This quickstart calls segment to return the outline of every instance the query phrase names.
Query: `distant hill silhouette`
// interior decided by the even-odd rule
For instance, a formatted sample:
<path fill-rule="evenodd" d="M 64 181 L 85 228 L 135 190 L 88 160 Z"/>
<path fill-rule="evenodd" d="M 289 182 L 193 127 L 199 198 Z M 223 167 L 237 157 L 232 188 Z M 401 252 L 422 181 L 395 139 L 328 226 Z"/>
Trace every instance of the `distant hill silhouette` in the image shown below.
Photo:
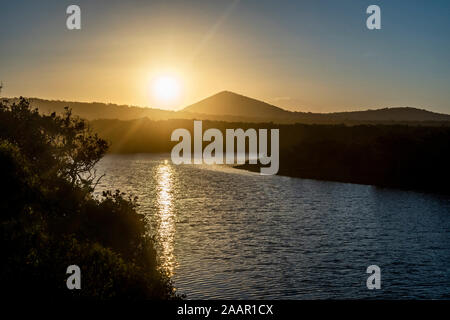
<path fill-rule="evenodd" d="M 73 113 L 88 120 L 101 119 L 111 119 L 130 120 L 148 117 L 148 118 L 156 120 L 163 120 L 173 118 L 175 113 L 174 111 L 123 105 L 110 104 L 95 102 L 90 103 L 84 102 L 65 101 L 53 100 L 47 100 L 36 98 L 30 98 L 29 100 L 33 107 L 37 107 L 41 113 L 47 114 L 54 112 L 59 113 L 64 111 L 64 107 L 69 107 L 72 109 Z"/>
<path fill-rule="evenodd" d="M 347 112 L 332 113 L 327 115 L 330 117 L 341 120 L 368 121 L 450 121 L 450 115 L 431 112 L 426 110 L 408 107 L 398 107 L 394 108 L 386 108 L 374 110 Z"/>
<path fill-rule="evenodd" d="M 343 123 L 353 125 L 371 123 L 404 123 L 432 125 L 438 125 L 442 123 L 450 123 L 450 115 L 431 112 L 426 110 L 407 107 L 391 108 L 386 108 L 374 110 L 329 113 L 291 112 L 265 102 L 228 91 L 223 91 L 189 106 L 179 111 L 172 111 L 123 105 L 99 103 L 95 102 L 91 103 L 46 100 L 35 98 L 30 99 L 32 105 L 37 107 L 41 113 L 48 114 L 52 112 L 61 113 L 67 105 L 72 109 L 73 113 L 88 120 L 105 119 L 131 120 L 135 119 L 148 118 L 152 120 L 185 119 L 192 119 L 237 122 L 271 122 L 283 124 L 297 123 L 316 124 L 332 124 Z"/>
<path fill-rule="evenodd" d="M 425 110 L 407 107 L 348 112 L 328 113 L 291 112 L 258 100 L 227 91 L 223 91 L 185 108 L 182 111 L 186 112 L 213 115 L 223 115 L 278 122 L 285 123 L 298 122 L 319 123 L 355 121 L 360 122 L 371 121 L 380 122 L 400 122 L 411 121 L 415 122 L 426 121 L 450 121 L 450 115 L 436 113 Z"/>
<path fill-rule="evenodd" d="M 288 118 L 293 113 L 261 101 L 228 91 L 223 91 L 200 101 L 183 109 L 184 112 L 196 113 L 214 115 L 223 115 L 253 118 L 263 118 L 267 119 L 274 118 Z"/>

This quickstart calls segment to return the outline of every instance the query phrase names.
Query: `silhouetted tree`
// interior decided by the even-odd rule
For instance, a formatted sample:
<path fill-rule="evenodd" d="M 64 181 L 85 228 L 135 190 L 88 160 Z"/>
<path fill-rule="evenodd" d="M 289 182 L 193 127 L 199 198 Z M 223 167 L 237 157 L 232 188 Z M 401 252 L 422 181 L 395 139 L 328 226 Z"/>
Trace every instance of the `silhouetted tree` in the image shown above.
<path fill-rule="evenodd" d="M 176 297 L 170 281 L 158 268 L 153 240 L 147 236 L 147 227 L 144 217 L 136 211 L 136 199 L 119 192 L 105 192 L 101 199 L 93 198 L 92 192 L 96 182 L 95 165 L 107 151 L 108 143 L 91 132 L 86 122 L 73 116 L 68 108 L 63 115 L 40 115 L 37 110 L 31 108 L 27 100 L 21 98 L 18 102 L 12 104 L 0 103 L 0 186 L 2 194 L 0 201 L 0 227 L 3 248 L 0 281 L 3 290 L 11 296 L 49 297 L 92 298 L 168 299 Z M 82 290 L 69 291 L 65 284 L 67 265 L 78 264 L 82 271 Z"/>

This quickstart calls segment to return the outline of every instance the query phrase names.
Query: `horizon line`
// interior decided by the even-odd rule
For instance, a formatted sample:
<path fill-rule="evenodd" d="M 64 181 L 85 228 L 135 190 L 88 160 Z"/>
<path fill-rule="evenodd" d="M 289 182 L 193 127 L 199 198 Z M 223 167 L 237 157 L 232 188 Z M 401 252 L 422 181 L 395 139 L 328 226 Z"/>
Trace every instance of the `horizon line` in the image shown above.
<path fill-rule="evenodd" d="M 411 109 L 420 110 L 443 115 L 450 115 L 450 113 L 446 113 L 434 111 L 431 109 L 425 109 L 424 107 L 410 106 L 391 106 L 385 107 L 381 106 L 369 107 L 363 107 L 364 109 L 355 109 L 357 110 L 347 109 L 342 111 L 326 112 L 294 111 L 275 105 L 266 101 L 248 96 L 228 90 L 222 90 L 215 93 L 190 104 L 176 109 L 166 109 L 155 107 L 138 105 L 122 103 L 101 101 L 87 101 L 67 99 L 55 98 L 33 97 L 25 96 L 5 97 L 7 96 L 0 97 L 0 99 L 18 99 L 22 97 L 26 99 L 31 99 L 44 100 L 52 102 L 82 103 L 91 104 L 99 104 L 112 105 L 124 107 L 157 110 L 171 112 L 182 112 L 193 113 L 191 112 L 182 110 L 222 93 L 229 93 L 258 101 L 283 110 L 284 111 L 292 113 L 319 114 L 325 115 L 330 114 L 346 113 L 357 112 L 376 111 L 388 109 Z"/>

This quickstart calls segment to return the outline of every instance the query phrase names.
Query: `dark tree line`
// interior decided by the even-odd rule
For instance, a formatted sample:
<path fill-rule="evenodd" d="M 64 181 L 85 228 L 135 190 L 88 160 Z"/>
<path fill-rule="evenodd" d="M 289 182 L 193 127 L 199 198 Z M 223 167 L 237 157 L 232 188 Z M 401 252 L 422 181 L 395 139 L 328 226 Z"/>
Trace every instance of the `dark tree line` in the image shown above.
<path fill-rule="evenodd" d="M 381 125 L 371 126 L 366 125 L 353 127 L 339 126 L 293 126 L 284 132 L 288 135 L 294 135 L 299 138 L 293 145 L 282 147 L 279 174 L 309 178 L 377 185 L 381 186 L 449 193 L 450 187 L 448 183 L 450 178 L 450 128 L 445 126 L 441 127 L 423 127 L 400 125 L 385 126 Z"/>
<path fill-rule="evenodd" d="M 314 125 L 300 124 L 282 125 L 271 123 L 236 123 L 213 121 L 203 121 L 203 130 L 210 128 L 219 128 L 224 135 L 227 128 L 241 128 L 245 130 L 249 128 L 278 128 L 280 132 L 280 165 L 278 174 L 297 177 L 348 182 L 449 193 L 450 167 L 450 128 L 447 124 L 426 126 L 400 124 L 392 125 Z M 111 152 L 119 153 L 169 152 L 176 143 L 169 141 L 172 131 L 180 127 L 190 130 L 193 141 L 193 120 L 183 120 L 153 121 L 145 118 L 131 121 L 109 120 L 92 121 L 92 126 L 101 137 L 111 142 Z M 241 167 L 259 172 L 257 165 L 245 165 Z M 204 147 L 210 142 L 203 142 Z"/>

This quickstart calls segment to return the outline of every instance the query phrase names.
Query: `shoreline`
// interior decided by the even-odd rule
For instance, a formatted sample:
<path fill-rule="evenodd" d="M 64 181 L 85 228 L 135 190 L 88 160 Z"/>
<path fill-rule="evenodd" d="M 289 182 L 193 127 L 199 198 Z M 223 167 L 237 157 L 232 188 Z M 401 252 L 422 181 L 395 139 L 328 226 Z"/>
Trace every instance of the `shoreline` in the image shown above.
<path fill-rule="evenodd" d="M 399 185 L 389 184 L 380 184 L 367 182 L 363 182 L 350 179 L 336 179 L 321 177 L 310 175 L 295 174 L 291 174 L 284 172 L 280 167 L 280 171 L 275 175 L 293 178 L 306 179 L 328 182 L 346 183 L 351 184 L 364 185 L 371 186 L 384 189 L 390 189 L 394 190 L 415 192 L 422 193 L 440 195 L 446 196 L 450 196 L 450 191 L 446 190 L 433 189 L 408 187 Z M 260 172 L 260 164 L 250 164 L 246 163 L 241 165 L 233 165 L 232 167 L 236 169 L 243 170 L 256 173 Z"/>

